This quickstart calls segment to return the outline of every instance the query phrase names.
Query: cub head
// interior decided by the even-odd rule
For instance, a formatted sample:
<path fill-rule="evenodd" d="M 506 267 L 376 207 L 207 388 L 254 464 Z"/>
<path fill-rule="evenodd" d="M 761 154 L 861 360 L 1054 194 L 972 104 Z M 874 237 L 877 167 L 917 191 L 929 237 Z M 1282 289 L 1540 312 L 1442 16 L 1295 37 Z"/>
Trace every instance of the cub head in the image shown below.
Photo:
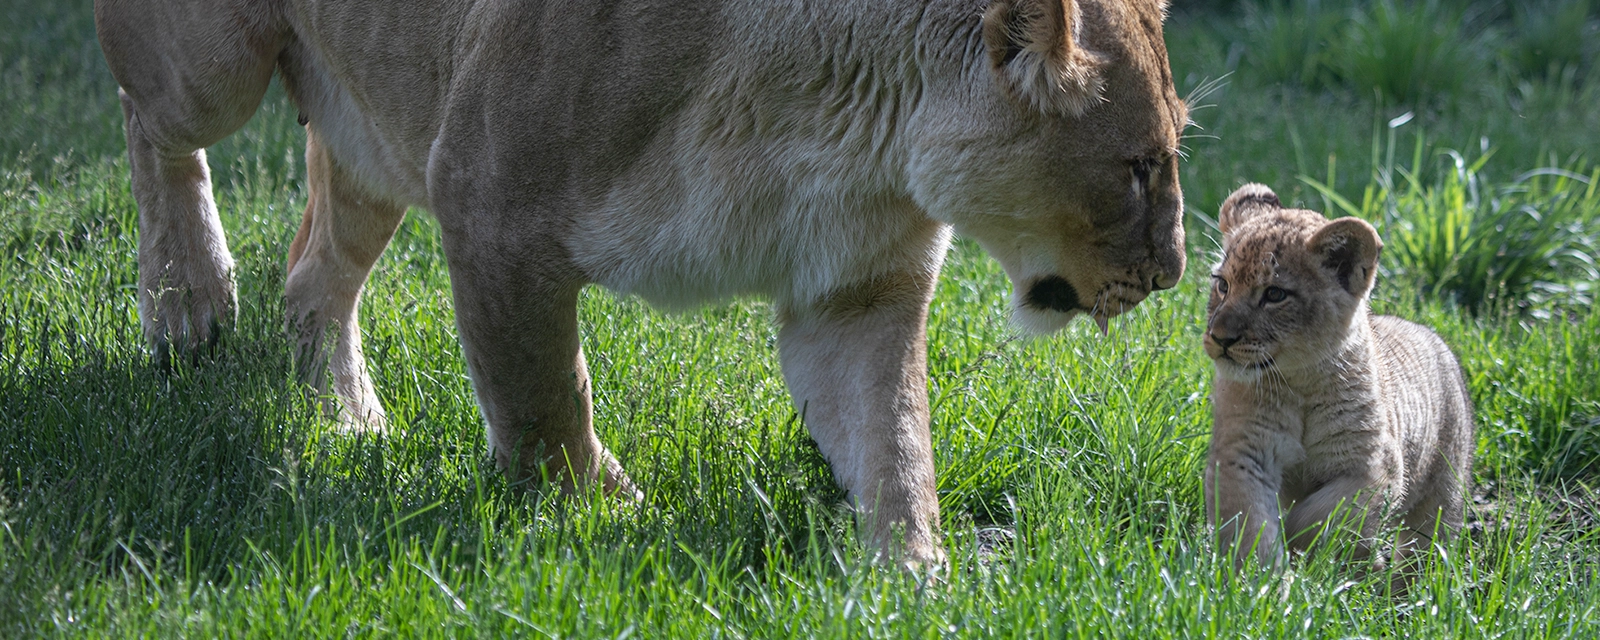
<path fill-rule="evenodd" d="M 1250 183 L 1234 192 L 1222 205 L 1218 219 L 1223 236 L 1223 259 L 1213 272 L 1204 347 L 1222 375 L 1240 381 L 1254 380 L 1270 369 L 1287 370 L 1319 366 L 1339 348 L 1358 314 L 1364 314 L 1382 244 L 1373 226 L 1357 218 L 1328 219 L 1313 211 L 1282 208 L 1275 194 L 1265 186 Z"/>
<path fill-rule="evenodd" d="M 978 242 L 1002 265 L 1013 285 L 1012 307 L 1020 329 L 1037 334 L 1056 330 L 1081 313 L 1091 316 L 1104 330 L 1107 320 L 1133 307 L 1154 290 L 1175 286 L 1185 263 L 1182 197 L 1177 176 L 1179 135 L 1187 123 L 1187 109 L 1173 89 L 1162 32 L 1165 4 L 1157 0 L 991 0 L 973 33 L 928 39 L 949 50 L 942 58 L 946 73 L 927 73 L 926 77 L 957 77 L 957 83 L 928 84 L 910 122 L 912 145 L 909 169 L 913 198 L 931 215 Z"/>

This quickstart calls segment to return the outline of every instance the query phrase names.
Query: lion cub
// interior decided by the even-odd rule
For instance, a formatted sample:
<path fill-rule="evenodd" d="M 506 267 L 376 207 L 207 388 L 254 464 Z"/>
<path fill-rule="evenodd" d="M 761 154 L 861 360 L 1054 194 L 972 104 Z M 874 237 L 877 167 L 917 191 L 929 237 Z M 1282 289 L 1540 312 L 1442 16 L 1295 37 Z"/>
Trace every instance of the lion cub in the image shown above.
<path fill-rule="evenodd" d="M 1382 244 L 1374 228 L 1356 217 L 1330 221 L 1315 211 L 1284 209 L 1266 186 L 1250 183 L 1234 192 L 1220 208 L 1224 257 L 1213 273 L 1204 348 L 1215 364 L 1212 441 L 1204 480 L 1208 520 L 1240 566 L 1252 555 L 1264 566 L 1278 566 L 1284 559 L 1284 537 L 1291 548 L 1303 552 L 1319 538 L 1340 531 L 1359 532 L 1357 557 L 1369 557 L 1382 528 L 1397 521 L 1403 526 L 1395 555 L 1402 557 L 1460 526 L 1475 444 L 1472 411 L 1458 361 L 1435 332 L 1395 317 L 1368 315 L 1368 297 Z"/>

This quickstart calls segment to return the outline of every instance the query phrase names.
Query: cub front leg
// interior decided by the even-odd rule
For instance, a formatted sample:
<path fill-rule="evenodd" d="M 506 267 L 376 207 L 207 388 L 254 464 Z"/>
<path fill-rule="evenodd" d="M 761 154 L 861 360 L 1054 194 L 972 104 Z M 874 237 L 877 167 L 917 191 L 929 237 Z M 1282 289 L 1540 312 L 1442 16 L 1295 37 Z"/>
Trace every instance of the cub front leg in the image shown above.
<path fill-rule="evenodd" d="M 930 435 L 926 380 L 925 321 L 937 273 L 887 275 L 848 287 L 812 304 L 781 309 L 780 352 L 783 374 L 801 417 L 857 509 L 858 522 L 880 554 L 909 566 L 944 562 L 944 555 L 938 535 L 939 511 Z"/>
<path fill-rule="evenodd" d="M 1216 532 L 1218 549 L 1227 550 L 1232 554 L 1236 569 L 1242 569 L 1252 556 L 1262 567 L 1277 568 L 1284 562 L 1284 554 L 1278 503 L 1281 472 L 1270 468 L 1271 464 L 1252 452 L 1219 450 L 1214 446 L 1208 459 L 1204 480 L 1205 500 L 1208 522 Z"/>
<path fill-rule="evenodd" d="M 1370 558 L 1376 536 L 1385 521 L 1386 501 L 1392 497 L 1386 490 L 1392 485 L 1388 478 L 1368 472 L 1365 468 L 1331 480 L 1292 506 L 1286 519 L 1286 528 L 1292 548 L 1301 551 L 1309 551 L 1316 547 L 1325 546 L 1331 538 L 1353 534 L 1357 543 L 1354 556 L 1357 560 Z M 1399 467 L 1388 467 L 1380 463 L 1370 468 L 1374 470 Z M 1395 465 L 1404 463 L 1395 459 Z"/>
<path fill-rule="evenodd" d="M 1285 560 L 1280 515 L 1280 499 L 1284 470 L 1300 461 L 1303 455 L 1298 438 L 1301 424 L 1296 412 L 1271 404 L 1262 407 L 1254 384 L 1226 380 L 1220 377 L 1213 384 L 1213 430 L 1204 477 L 1205 504 L 1208 522 L 1216 532 L 1219 550 L 1230 550 L 1237 568 L 1242 568 L 1253 556 L 1262 567 L 1279 568 Z"/>
<path fill-rule="evenodd" d="M 1219 374 L 1214 381 L 1212 397 L 1213 429 L 1204 478 L 1205 504 L 1208 522 L 1216 532 L 1219 550 L 1230 550 L 1237 568 L 1242 568 L 1253 556 L 1262 567 L 1280 568 L 1286 560 L 1280 511 L 1280 501 L 1285 471 L 1303 461 L 1305 453 L 1300 441 L 1304 423 L 1296 402 L 1265 402 L 1260 380 L 1245 382 L 1228 379 Z"/>

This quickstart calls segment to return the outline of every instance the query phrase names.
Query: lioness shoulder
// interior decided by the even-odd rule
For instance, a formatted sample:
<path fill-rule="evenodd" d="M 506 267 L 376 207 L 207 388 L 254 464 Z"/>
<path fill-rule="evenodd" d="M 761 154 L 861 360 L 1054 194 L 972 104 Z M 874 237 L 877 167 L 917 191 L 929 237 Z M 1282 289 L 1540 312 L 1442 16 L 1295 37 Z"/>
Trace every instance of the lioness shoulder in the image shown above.
<path fill-rule="evenodd" d="M 1252 555 L 1268 566 L 1282 561 L 1284 545 L 1303 552 L 1320 539 L 1350 531 L 1358 533 L 1358 556 L 1367 556 L 1386 525 L 1401 525 L 1397 554 L 1405 555 L 1460 526 L 1475 444 L 1471 407 L 1459 363 L 1443 340 L 1428 328 L 1398 318 L 1368 314 L 1368 300 L 1382 243 L 1372 225 L 1353 217 L 1329 221 L 1317 212 L 1282 208 L 1274 192 L 1261 185 L 1245 185 L 1227 199 L 1219 214 L 1224 256 L 1213 273 L 1204 348 L 1215 364 L 1213 436 L 1205 476 L 1207 513 L 1224 546 L 1233 545 L 1239 563 Z"/>

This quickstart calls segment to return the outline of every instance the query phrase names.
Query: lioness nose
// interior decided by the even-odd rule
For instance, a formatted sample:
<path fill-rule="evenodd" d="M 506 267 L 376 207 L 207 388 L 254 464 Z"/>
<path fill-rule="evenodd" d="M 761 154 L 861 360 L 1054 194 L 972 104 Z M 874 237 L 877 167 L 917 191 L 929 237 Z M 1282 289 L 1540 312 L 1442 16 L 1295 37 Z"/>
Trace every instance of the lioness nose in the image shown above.
<path fill-rule="evenodd" d="M 1150 287 L 1152 291 L 1164 290 L 1172 288 L 1180 281 L 1185 269 L 1186 258 L 1180 241 L 1173 255 L 1165 259 L 1157 258 L 1153 263 L 1154 271 L 1150 279 Z"/>

